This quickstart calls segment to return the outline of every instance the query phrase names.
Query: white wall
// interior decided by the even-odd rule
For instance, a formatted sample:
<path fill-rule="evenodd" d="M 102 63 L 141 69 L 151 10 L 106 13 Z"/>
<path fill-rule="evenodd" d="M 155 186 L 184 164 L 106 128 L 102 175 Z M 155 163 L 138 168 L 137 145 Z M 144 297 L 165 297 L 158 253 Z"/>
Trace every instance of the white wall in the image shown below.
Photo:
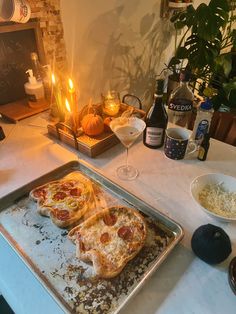
<path fill-rule="evenodd" d="M 173 52 L 173 27 L 168 19 L 160 19 L 160 6 L 161 0 L 78 0 L 61 0 L 61 11 L 68 59 L 71 73 L 80 91 L 80 101 L 84 104 L 92 97 L 94 101 L 100 101 L 100 93 L 109 89 L 115 89 L 119 91 L 123 94 L 129 92 L 134 94 L 141 98 L 144 103 L 148 106 L 153 92 L 153 85 L 156 77 L 164 67 L 164 63 L 167 63 Z M 195 5 L 206 1 L 199 1 L 195 0 Z"/>

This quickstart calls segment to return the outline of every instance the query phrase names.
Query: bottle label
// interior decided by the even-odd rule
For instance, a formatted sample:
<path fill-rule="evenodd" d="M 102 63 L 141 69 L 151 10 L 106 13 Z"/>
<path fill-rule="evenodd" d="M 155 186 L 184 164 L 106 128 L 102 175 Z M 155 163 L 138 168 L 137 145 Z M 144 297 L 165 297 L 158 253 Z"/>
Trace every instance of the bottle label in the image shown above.
<path fill-rule="evenodd" d="M 209 124 L 208 120 L 202 120 L 198 125 L 196 132 L 196 134 L 195 139 L 197 140 L 201 140 L 203 139 L 205 134 L 208 132 Z"/>
<path fill-rule="evenodd" d="M 187 112 L 192 110 L 192 102 L 180 103 L 175 103 L 171 102 L 168 107 L 170 110 L 182 112 Z"/>
<path fill-rule="evenodd" d="M 35 102 L 37 102 L 36 95 L 34 94 L 27 94 L 28 101 Z"/>
<path fill-rule="evenodd" d="M 205 153 L 205 149 L 202 147 L 199 148 L 198 158 L 199 160 L 203 160 L 204 158 Z"/>
<path fill-rule="evenodd" d="M 164 130 L 161 128 L 151 127 L 147 127 L 146 130 L 146 143 L 149 145 L 154 146 L 161 145 L 163 134 Z"/>
<path fill-rule="evenodd" d="M 179 125 L 183 127 L 186 127 L 190 119 L 191 114 L 192 110 L 192 101 L 190 101 L 181 99 L 177 101 L 171 101 L 168 106 L 168 116 L 169 122 Z"/>

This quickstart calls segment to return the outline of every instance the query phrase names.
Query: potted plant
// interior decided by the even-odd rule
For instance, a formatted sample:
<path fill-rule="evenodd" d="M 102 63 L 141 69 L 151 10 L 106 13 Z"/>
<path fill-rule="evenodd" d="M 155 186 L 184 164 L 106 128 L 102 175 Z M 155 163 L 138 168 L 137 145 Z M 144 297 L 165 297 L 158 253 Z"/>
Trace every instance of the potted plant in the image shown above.
<path fill-rule="evenodd" d="M 186 62 L 186 66 L 192 73 L 194 81 L 194 88 L 203 93 L 206 85 L 210 89 L 216 90 L 216 94 L 212 98 L 215 109 L 218 109 L 222 104 L 232 109 L 236 107 L 236 31 L 233 24 L 236 20 L 234 10 L 235 2 L 227 0 L 211 0 L 208 5 L 202 2 L 196 9 L 190 4 L 185 11 L 177 12 L 171 19 L 176 31 L 182 30 L 183 34 L 178 43 L 175 53 L 168 66 L 173 66 L 177 67 L 184 59 Z"/>

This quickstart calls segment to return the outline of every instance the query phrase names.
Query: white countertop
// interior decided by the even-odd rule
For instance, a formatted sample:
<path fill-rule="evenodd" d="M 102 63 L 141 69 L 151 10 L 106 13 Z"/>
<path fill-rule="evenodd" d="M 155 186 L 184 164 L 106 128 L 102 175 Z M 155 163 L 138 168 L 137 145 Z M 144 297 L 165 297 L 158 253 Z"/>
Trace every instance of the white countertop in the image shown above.
<path fill-rule="evenodd" d="M 194 156 L 188 159 L 180 161 L 169 160 L 163 154 L 162 149 L 156 150 L 149 149 L 144 146 L 141 139 L 130 149 L 129 161 L 141 171 L 139 177 L 134 181 L 127 182 L 118 180 L 115 171 L 116 166 L 122 164 L 125 158 L 125 150 L 121 144 L 117 145 L 106 152 L 93 159 L 79 153 L 73 149 L 55 141 L 48 137 L 46 128 L 48 112 L 24 120 L 15 125 L 0 121 L 6 135 L 6 139 L 0 143 L 0 198 L 19 187 L 71 160 L 75 160 L 79 157 L 94 166 L 100 172 L 176 221 L 182 226 L 185 232 L 185 237 L 137 295 L 122 312 L 128 314 L 135 313 L 139 314 L 143 313 L 148 314 L 159 313 L 170 314 L 209 313 L 219 314 L 223 313 L 234 314 L 236 310 L 236 298 L 229 286 L 227 275 L 229 262 L 236 254 L 236 233 L 235 224 L 218 222 L 201 211 L 191 198 L 190 191 L 190 183 L 196 176 L 211 172 L 221 172 L 225 174 L 236 176 L 236 148 L 212 139 L 207 161 L 203 162 L 197 160 Z M 26 314 L 37 313 L 52 314 L 62 313 L 58 306 L 4 239 L 0 235 L 0 289 L 16 314 Z M 214 224 L 223 228 L 231 239 L 233 252 L 225 262 L 215 266 L 211 266 L 203 262 L 192 253 L 190 242 L 194 230 L 199 226 L 208 223 Z"/>

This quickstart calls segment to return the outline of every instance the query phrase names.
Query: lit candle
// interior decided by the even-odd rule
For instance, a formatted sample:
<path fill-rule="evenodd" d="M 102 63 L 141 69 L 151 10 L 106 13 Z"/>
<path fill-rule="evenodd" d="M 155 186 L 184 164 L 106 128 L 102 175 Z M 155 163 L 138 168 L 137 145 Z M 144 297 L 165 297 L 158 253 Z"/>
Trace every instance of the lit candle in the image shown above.
<path fill-rule="evenodd" d="M 114 91 L 110 92 L 109 90 L 108 93 L 104 98 L 104 105 L 103 109 L 104 113 L 110 116 L 116 116 L 114 115 L 118 114 L 120 107 L 120 102 L 118 94 Z"/>
<path fill-rule="evenodd" d="M 68 79 L 69 88 L 69 92 L 71 93 L 75 92 L 74 86 L 73 82 L 71 78 Z"/>
<path fill-rule="evenodd" d="M 68 100 L 66 97 L 65 101 L 65 105 L 67 112 L 65 119 L 66 125 L 67 123 L 70 127 L 72 123 L 71 118 L 71 108 Z"/>
<path fill-rule="evenodd" d="M 77 102 L 76 94 L 74 86 L 74 84 L 71 78 L 69 78 L 68 81 L 68 90 L 70 98 L 71 110 L 72 115 L 73 119 L 73 128 L 76 133 L 77 131 L 79 122 L 78 120 L 79 112 Z"/>
<path fill-rule="evenodd" d="M 71 113 L 71 110 L 70 105 L 68 100 L 66 98 L 65 103 L 65 105 L 68 112 Z"/>
<path fill-rule="evenodd" d="M 74 86 L 73 82 L 69 77 L 68 84 L 69 85 L 68 92 L 69 90 L 71 104 L 73 109 L 71 110 L 75 112 L 77 108 L 75 107 L 77 107 L 76 104 L 76 95 Z"/>

